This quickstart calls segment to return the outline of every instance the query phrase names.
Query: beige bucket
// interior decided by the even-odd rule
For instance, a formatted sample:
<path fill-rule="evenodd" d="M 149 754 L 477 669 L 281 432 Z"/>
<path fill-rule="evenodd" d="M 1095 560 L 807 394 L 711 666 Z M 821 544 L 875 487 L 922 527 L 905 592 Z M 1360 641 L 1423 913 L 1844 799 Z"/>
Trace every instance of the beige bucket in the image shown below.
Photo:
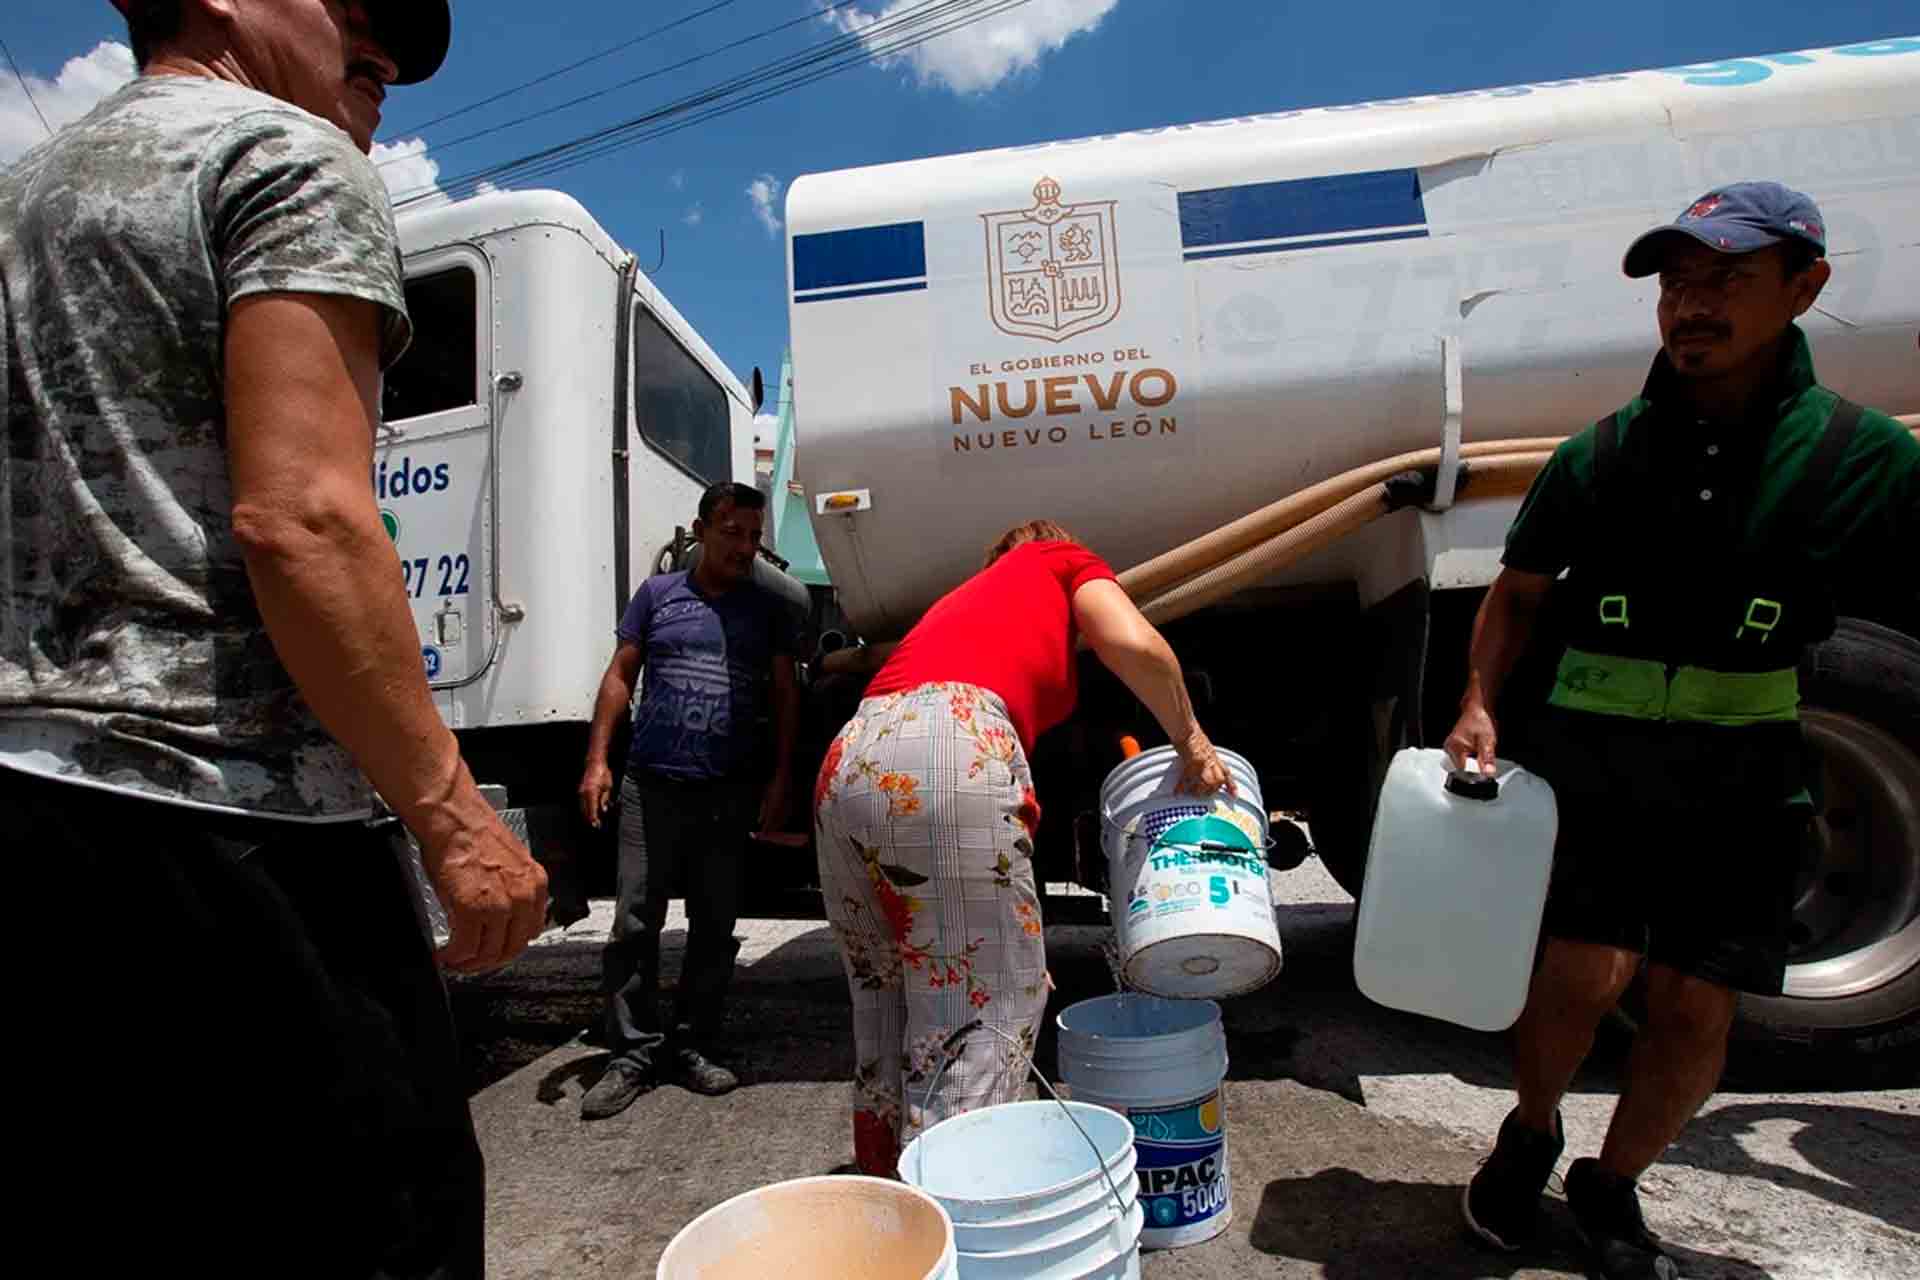
<path fill-rule="evenodd" d="M 944 1208 L 926 1192 L 891 1180 L 849 1176 L 820 1176 L 782 1182 L 744 1193 L 706 1211 L 676 1234 L 658 1264 L 657 1280 L 951 1280 L 957 1273 L 953 1226 Z"/>

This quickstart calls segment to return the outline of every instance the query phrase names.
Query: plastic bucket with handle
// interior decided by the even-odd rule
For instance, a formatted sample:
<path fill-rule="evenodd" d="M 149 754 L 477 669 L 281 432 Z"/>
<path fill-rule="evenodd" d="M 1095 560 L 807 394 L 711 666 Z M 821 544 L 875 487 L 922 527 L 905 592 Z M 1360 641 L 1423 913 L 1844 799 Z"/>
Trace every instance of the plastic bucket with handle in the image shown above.
<path fill-rule="evenodd" d="M 1033 1101 L 997 1105 L 951 1117 L 917 1136 L 902 1153 L 899 1170 L 906 1182 L 931 1194 L 955 1222 L 959 1280 L 1113 1280 L 1138 1274 L 1138 1243 L 1145 1216 L 1138 1201 L 1132 1124 L 1109 1109 L 1082 1102 Z"/>
<path fill-rule="evenodd" d="M 1259 988 L 1279 973 L 1282 951 L 1266 875 L 1267 819 L 1257 778 L 1249 762 L 1232 751 L 1216 749 L 1235 782 L 1235 795 L 1198 796 L 1178 791 L 1181 763 L 1170 746 L 1137 754 L 1111 771 L 1102 786 L 1100 804 L 1113 914 L 1124 980 L 1137 990 L 1172 998 L 1224 998 Z"/>
<path fill-rule="evenodd" d="M 1211 1001 L 1179 1001 L 1121 993 L 1076 1003 L 1057 1015 L 1059 1072 L 1077 1101 L 1094 1102 L 1127 1116 L 1135 1131 L 1139 1192 L 1146 1214 L 1141 1244 L 1150 1248 L 1176 1247 L 1209 1239 L 1226 1228 L 1233 1216 L 1222 1081 L 1229 1062 L 1219 1006 Z"/>

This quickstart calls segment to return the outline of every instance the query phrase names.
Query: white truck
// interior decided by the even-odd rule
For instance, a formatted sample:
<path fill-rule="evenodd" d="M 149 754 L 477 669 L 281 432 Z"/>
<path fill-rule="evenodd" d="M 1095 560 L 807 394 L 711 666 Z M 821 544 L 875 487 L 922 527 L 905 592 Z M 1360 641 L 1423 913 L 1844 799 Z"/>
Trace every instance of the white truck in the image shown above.
<path fill-rule="evenodd" d="M 414 344 L 383 382 L 383 428 L 372 480 L 388 531 L 397 546 L 434 698 L 482 785 L 493 788 L 554 872 L 555 910 L 563 920 L 584 914 L 584 884 L 572 871 L 593 837 L 574 818 L 574 801 L 598 682 L 613 648 L 613 630 L 633 588 L 667 558 L 708 483 L 753 475 L 752 417 L 761 399 L 757 369 L 748 390 L 576 200 L 558 192 L 506 192 L 399 215 Z"/>
<path fill-rule="evenodd" d="M 1920 37 L 1693 66 L 1224 120 L 800 177 L 788 194 L 796 485 L 804 492 L 838 605 L 864 641 L 889 641 L 978 564 L 979 549 L 1004 527 L 1039 515 L 1061 521 L 1109 558 L 1191 668 L 1209 733 L 1254 761 L 1270 804 L 1306 813 L 1320 858 L 1358 893 L 1377 779 L 1394 749 L 1445 737 L 1463 680 L 1468 627 L 1525 483 L 1553 442 L 1636 395 L 1656 344 L 1653 283 L 1622 277 L 1624 246 L 1719 182 L 1770 177 L 1813 193 L 1828 217 L 1835 279 L 1807 324 L 1822 381 L 1897 415 L 1920 410 Z M 1748 1030 L 1870 1054 L 1920 1049 L 1920 606 L 1891 594 L 1844 602 L 1852 614 L 1805 672 L 1807 736 L 1823 757 L 1825 808 L 1807 859 L 1785 997 L 1745 1002 Z M 1091 671 L 1081 714 L 1042 743 L 1034 765 L 1049 818 L 1039 845 L 1058 878 L 1098 868 L 1074 857 L 1072 818 L 1091 808 L 1117 732 L 1152 728 L 1123 698 L 1103 698 Z M 1406 465 L 1421 481 L 1373 488 Z"/>

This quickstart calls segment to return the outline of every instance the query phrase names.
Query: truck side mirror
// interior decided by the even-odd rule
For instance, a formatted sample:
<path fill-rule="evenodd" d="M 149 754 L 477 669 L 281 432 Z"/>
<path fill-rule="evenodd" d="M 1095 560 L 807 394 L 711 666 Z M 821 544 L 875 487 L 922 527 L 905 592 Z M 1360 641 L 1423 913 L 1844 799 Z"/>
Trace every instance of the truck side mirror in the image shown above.
<path fill-rule="evenodd" d="M 754 366 L 751 373 L 750 384 L 751 405 L 753 413 L 758 413 L 764 401 L 764 382 L 760 367 Z"/>

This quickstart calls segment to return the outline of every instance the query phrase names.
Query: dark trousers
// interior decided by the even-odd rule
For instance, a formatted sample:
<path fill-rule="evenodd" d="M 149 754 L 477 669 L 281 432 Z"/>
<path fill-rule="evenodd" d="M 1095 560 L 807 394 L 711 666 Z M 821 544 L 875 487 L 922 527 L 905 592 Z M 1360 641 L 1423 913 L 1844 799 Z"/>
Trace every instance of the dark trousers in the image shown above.
<path fill-rule="evenodd" d="M 630 773 L 622 780 L 616 910 L 611 940 L 603 951 L 603 983 L 608 996 L 605 1037 L 615 1055 L 648 1060 L 665 1041 L 658 1008 L 660 936 L 670 897 L 681 896 L 686 900 L 688 934 L 673 1026 L 696 1045 L 709 1045 L 718 1031 L 739 945 L 732 933 L 738 916 L 747 833 L 755 816 L 759 790 L 754 784 L 730 782 L 682 783 Z"/>
<path fill-rule="evenodd" d="M 35 1231 L 93 1275 L 172 1268 L 203 1276 L 477 1277 L 483 1274 L 483 1175 L 444 989 L 398 856 L 399 826 L 284 824 L 213 815 L 0 770 L 0 821 L 19 839 L 10 848 L 48 875 L 47 897 L 24 908 L 59 910 L 62 929 L 32 960 L 32 982 L 46 998 L 38 1091 L 26 1104 L 46 1149 L 17 1160 L 55 1218 L 21 1210 Z M 84 1235 L 52 1230 L 53 1222 L 84 1223 Z"/>

